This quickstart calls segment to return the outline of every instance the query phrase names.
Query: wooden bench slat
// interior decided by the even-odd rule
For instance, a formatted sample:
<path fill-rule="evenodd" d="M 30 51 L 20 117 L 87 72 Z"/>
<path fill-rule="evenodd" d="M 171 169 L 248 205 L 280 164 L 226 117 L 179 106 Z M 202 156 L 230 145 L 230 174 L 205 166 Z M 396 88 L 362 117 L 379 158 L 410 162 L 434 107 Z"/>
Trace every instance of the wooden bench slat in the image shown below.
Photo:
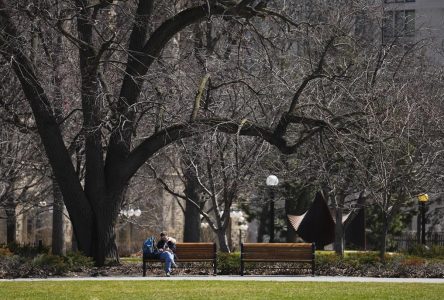
<path fill-rule="evenodd" d="M 289 259 L 270 259 L 263 258 L 259 259 L 243 259 L 243 261 L 250 262 L 308 262 L 306 263 L 310 262 L 311 264 L 312 260 L 310 259 L 293 259 L 295 260 Z"/>
<path fill-rule="evenodd" d="M 290 255 L 299 255 L 312 254 L 312 251 L 292 251 L 281 249 L 283 250 L 264 251 L 245 251 L 242 253 L 249 254 L 247 253 L 262 255 L 277 255 L 281 253 L 281 254 Z"/>
<path fill-rule="evenodd" d="M 210 255 L 204 255 L 206 256 L 200 255 L 187 255 L 189 256 L 183 255 L 177 255 L 176 258 L 179 259 L 183 259 L 181 260 L 186 259 L 214 259 L 214 256 Z"/>
<path fill-rule="evenodd" d="M 281 259 L 303 259 L 312 260 L 312 255 L 299 255 L 301 256 L 293 255 L 283 255 L 285 254 L 279 255 L 265 255 L 249 254 L 245 254 L 244 253 L 243 258 L 248 259 L 268 259 L 272 260 Z"/>
<path fill-rule="evenodd" d="M 211 262 L 214 260 L 212 259 L 195 259 L 192 258 L 188 259 L 178 259 L 174 261 L 176 262 Z M 159 262 L 163 262 L 163 260 L 155 259 L 146 259 L 143 261 L 153 263 Z"/>
<path fill-rule="evenodd" d="M 250 248 L 255 249 L 274 248 L 307 248 L 311 249 L 312 245 L 311 243 L 243 243 L 243 247 L 246 249 Z"/>

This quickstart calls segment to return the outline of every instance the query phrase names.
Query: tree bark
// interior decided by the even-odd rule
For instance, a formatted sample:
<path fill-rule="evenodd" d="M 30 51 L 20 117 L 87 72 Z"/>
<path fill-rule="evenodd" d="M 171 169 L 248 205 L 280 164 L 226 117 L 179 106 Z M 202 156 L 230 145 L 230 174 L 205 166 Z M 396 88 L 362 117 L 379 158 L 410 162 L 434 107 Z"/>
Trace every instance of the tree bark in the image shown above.
<path fill-rule="evenodd" d="M 336 254 L 341 256 L 342 258 L 344 254 L 344 229 L 342 221 L 343 214 L 343 210 L 342 207 L 336 207 L 335 218 L 335 236 L 334 249 Z"/>
<path fill-rule="evenodd" d="M 100 266 L 104 264 L 107 257 L 109 257 L 119 262 L 119 260 L 115 238 L 116 237 L 115 230 L 115 226 L 119 211 L 123 200 L 124 194 L 126 190 L 125 186 L 120 186 L 120 188 L 109 190 L 103 202 L 97 202 L 95 211 L 94 219 L 95 221 L 93 229 L 93 247 L 92 256 L 96 264 Z"/>
<path fill-rule="evenodd" d="M 265 203 L 262 208 L 262 211 L 261 211 L 258 229 L 257 243 L 258 242 L 260 243 L 264 241 L 264 236 L 266 233 L 267 223 L 269 210 L 268 212 L 268 203 Z"/>
<path fill-rule="evenodd" d="M 229 245 L 226 230 L 219 230 L 215 233 L 217 233 L 217 235 L 219 243 L 220 251 L 226 253 L 230 253 Z"/>
<path fill-rule="evenodd" d="M 53 181 L 53 203 L 52 226 L 52 254 L 57 255 L 63 255 L 64 237 L 63 211 L 64 208 L 62 195 L 57 183 L 54 179 Z"/>
<path fill-rule="evenodd" d="M 52 176 L 53 200 L 52 231 L 52 254 L 59 255 L 63 255 L 64 247 L 64 229 L 63 212 L 64 210 L 63 197 L 56 179 Z M 53 57 L 53 77 L 55 86 L 54 97 L 54 112 L 57 123 L 62 123 L 62 88 L 63 78 L 61 72 L 62 63 L 61 62 L 63 43 L 62 36 L 60 35 L 56 38 L 55 45 L 55 49 Z M 60 131 L 63 132 L 63 127 L 60 125 Z M 56 8 L 59 14 L 60 8 Z"/>
<path fill-rule="evenodd" d="M 386 252 L 387 242 L 388 228 L 389 224 L 388 220 L 386 216 L 384 216 L 382 232 L 380 233 L 382 234 L 381 237 L 380 242 L 381 240 L 380 251 L 379 255 L 381 260 L 381 261 L 385 261 L 385 256 Z"/>
<path fill-rule="evenodd" d="M 14 243 L 16 242 L 16 205 L 11 201 L 6 201 L 7 205 L 5 210 L 7 218 L 6 222 L 7 226 L 6 231 L 7 229 L 7 244 Z"/>
<path fill-rule="evenodd" d="M 184 239 L 183 237 L 184 242 L 200 242 L 201 220 L 200 214 L 200 210 L 194 204 L 189 201 L 186 201 L 185 210 Z M 188 169 L 185 172 L 185 196 L 189 199 L 198 204 L 200 204 L 200 196 L 198 191 L 199 185 L 195 174 L 192 170 Z"/>

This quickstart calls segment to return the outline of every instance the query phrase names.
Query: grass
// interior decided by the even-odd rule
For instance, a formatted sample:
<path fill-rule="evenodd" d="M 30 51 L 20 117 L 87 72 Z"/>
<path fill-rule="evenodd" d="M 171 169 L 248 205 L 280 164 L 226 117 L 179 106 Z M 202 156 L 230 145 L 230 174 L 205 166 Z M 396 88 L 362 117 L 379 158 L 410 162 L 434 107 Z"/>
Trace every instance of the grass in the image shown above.
<path fill-rule="evenodd" d="M 120 260 L 121 262 L 136 263 L 141 263 L 142 259 L 141 257 L 121 257 Z"/>
<path fill-rule="evenodd" d="M 444 284 L 396 283 L 332 283 L 310 282 L 283 282 L 225 281 L 38 281 L 34 282 L 0 282 L 0 299 L 89 299 L 93 300 L 108 299 L 212 299 L 328 299 L 441 299 L 444 292 Z"/>

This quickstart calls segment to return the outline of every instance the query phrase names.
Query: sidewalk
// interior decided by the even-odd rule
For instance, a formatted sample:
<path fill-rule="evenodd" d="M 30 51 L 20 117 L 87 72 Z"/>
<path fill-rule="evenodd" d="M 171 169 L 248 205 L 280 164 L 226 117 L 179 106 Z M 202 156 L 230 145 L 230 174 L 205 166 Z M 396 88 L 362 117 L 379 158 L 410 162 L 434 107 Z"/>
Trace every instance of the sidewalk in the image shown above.
<path fill-rule="evenodd" d="M 291 282 L 369 282 L 392 283 L 437 283 L 444 284 L 444 278 L 385 278 L 363 277 L 345 277 L 323 276 L 309 277 L 287 276 L 237 276 L 222 275 L 218 276 L 181 276 L 163 277 L 159 276 L 137 277 L 74 277 L 52 278 L 29 278 L 7 279 L 0 279 L 0 282 L 12 282 L 47 281 L 157 281 L 161 280 L 178 281 L 184 280 L 193 281 L 268 281 Z"/>

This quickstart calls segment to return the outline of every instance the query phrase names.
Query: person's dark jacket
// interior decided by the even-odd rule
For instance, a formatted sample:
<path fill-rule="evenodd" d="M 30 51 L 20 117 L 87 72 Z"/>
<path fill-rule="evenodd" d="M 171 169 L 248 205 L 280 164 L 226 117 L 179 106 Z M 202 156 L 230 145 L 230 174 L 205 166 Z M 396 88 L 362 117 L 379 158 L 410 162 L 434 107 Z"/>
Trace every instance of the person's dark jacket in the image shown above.
<path fill-rule="evenodd" d="M 173 241 L 169 240 L 168 241 L 160 240 L 157 244 L 157 249 L 165 249 L 166 247 L 172 250 L 173 254 L 174 253 L 176 252 L 176 245 Z"/>

